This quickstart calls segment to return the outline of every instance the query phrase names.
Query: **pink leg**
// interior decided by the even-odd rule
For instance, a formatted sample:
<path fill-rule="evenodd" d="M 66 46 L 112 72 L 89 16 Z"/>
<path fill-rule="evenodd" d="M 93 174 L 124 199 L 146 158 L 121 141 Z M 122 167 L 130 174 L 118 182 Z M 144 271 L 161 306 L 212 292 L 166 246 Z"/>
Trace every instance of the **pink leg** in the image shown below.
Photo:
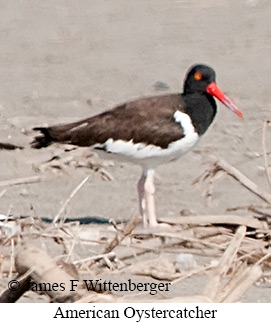
<path fill-rule="evenodd" d="M 153 169 L 149 169 L 146 173 L 146 178 L 144 187 L 145 191 L 145 195 L 147 207 L 149 222 L 149 226 L 152 227 L 158 226 L 155 209 L 155 195 L 154 176 L 154 171 Z"/>
<path fill-rule="evenodd" d="M 143 170 L 142 175 L 137 185 L 138 194 L 139 200 L 139 208 L 140 214 L 143 218 L 143 225 L 145 228 L 150 227 L 154 227 L 161 226 L 162 228 L 167 227 L 165 228 L 171 227 L 165 223 L 158 224 L 157 220 L 155 208 L 155 197 L 154 174 L 154 169 Z"/>
<path fill-rule="evenodd" d="M 143 226 L 146 227 L 148 226 L 148 223 L 146 211 L 146 205 L 145 190 L 145 186 L 146 176 L 144 170 L 142 174 L 142 175 L 138 182 L 137 186 L 139 202 L 139 212 L 143 219 Z"/>

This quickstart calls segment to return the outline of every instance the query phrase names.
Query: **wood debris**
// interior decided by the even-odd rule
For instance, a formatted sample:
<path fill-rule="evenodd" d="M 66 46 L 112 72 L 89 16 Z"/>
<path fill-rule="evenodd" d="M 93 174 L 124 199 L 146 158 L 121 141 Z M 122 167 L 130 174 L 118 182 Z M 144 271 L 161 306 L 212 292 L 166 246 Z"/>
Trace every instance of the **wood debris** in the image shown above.
<path fill-rule="evenodd" d="M 39 162 L 34 164 L 33 167 L 37 172 L 44 172 L 47 170 L 57 171 L 64 172 L 68 173 L 71 168 L 85 168 L 90 169 L 94 172 L 100 173 L 102 179 L 106 181 L 111 181 L 115 179 L 106 168 L 114 163 L 110 161 L 101 161 L 96 153 L 87 147 L 75 147 L 70 145 L 62 145 L 60 149 L 55 148 L 52 153 L 52 157 L 45 161 Z M 63 151 L 63 146 L 65 147 Z"/>
<path fill-rule="evenodd" d="M 34 284 L 70 284 L 70 280 L 79 280 L 78 287 L 75 292 L 56 290 L 42 291 L 51 302 L 138 302 L 229 302 L 240 301 L 247 290 L 256 282 L 270 282 L 271 255 L 270 251 L 271 237 L 269 203 L 265 207 L 257 206 L 239 207 L 246 212 L 244 215 L 230 214 L 203 215 L 191 214 L 160 218 L 161 221 L 171 225 L 166 228 L 143 229 L 140 225 L 141 217 L 135 215 L 127 224 L 118 224 L 108 221 L 103 224 L 85 224 L 81 221 L 68 222 L 62 221 L 62 214 L 65 207 L 87 179 L 86 177 L 73 191 L 51 223 L 38 218 L 6 216 L 0 217 L 0 241 L 5 251 L 0 257 L 1 279 L 16 279 L 21 286 L 15 293 L 6 288 L 0 294 L 0 302 L 15 302 L 29 291 L 29 280 Z M 173 297 L 165 293 L 158 293 L 154 299 L 145 294 L 131 293 L 125 295 L 111 292 L 87 290 L 81 279 L 95 279 L 109 276 L 111 280 L 134 279 L 156 283 L 171 283 L 173 287 L 190 279 L 199 279 L 204 282 L 204 288 L 195 295 L 184 295 L 181 288 L 179 297 Z M 262 189 L 226 162 L 219 160 L 201 179 L 205 180 L 219 171 L 234 177 L 243 185 L 267 203 L 270 195 Z M 193 260 L 193 266 L 185 264 L 177 270 L 176 261 L 181 253 L 182 260 L 200 257 L 201 263 Z M 238 207 L 234 207 L 230 212 L 234 212 Z M 189 257 L 182 256 L 189 253 Z"/>

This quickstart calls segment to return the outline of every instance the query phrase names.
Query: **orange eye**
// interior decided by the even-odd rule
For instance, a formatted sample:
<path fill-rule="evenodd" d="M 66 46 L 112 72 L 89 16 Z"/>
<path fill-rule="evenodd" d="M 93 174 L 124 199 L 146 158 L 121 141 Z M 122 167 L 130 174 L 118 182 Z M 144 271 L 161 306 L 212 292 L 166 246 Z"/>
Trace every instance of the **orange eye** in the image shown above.
<path fill-rule="evenodd" d="M 202 74 L 198 72 L 197 71 L 194 75 L 194 79 L 198 81 L 202 79 Z"/>

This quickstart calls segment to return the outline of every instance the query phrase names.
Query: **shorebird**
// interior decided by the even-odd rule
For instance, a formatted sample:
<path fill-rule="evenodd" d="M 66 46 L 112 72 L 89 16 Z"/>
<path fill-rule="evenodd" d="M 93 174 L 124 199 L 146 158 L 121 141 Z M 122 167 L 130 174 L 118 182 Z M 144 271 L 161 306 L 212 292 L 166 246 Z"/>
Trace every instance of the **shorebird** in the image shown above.
<path fill-rule="evenodd" d="M 137 185 L 139 201 L 139 211 L 142 216 L 144 227 L 154 227 L 159 225 L 156 215 L 155 206 L 155 197 L 154 172 L 157 166 L 173 161 L 185 154 L 197 144 L 200 138 L 206 131 L 214 119 L 217 109 L 214 97 L 220 101 L 228 108 L 242 118 L 243 114 L 219 88 L 216 83 L 216 76 L 213 69 L 205 65 L 194 65 L 187 72 L 184 83 L 183 93 L 172 94 L 142 98 L 119 105 L 112 109 L 91 117 L 71 123 L 44 127 L 37 127 L 33 129 L 41 132 L 31 143 L 32 147 L 38 149 L 46 147 L 55 142 L 72 144 L 78 146 L 86 146 L 103 151 L 115 157 L 138 164 L 142 167 L 142 174 Z"/>

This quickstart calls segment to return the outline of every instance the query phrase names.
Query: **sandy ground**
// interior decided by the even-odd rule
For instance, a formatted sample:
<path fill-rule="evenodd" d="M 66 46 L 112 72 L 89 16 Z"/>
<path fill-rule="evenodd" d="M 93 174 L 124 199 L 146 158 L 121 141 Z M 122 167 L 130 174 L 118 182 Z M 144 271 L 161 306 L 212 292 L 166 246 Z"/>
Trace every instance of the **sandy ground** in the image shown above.
<path fill-rule="evenodd" d="M 0 181 L 38 174 L 32 164 L 47 160 L 53 155 L 54 147 L 39 151 L 30 149 L 31 134 L 23 134 L 35 126 L 80 119 L 108 109 L 119 103 L 138 97 L 182 90 L 182 81 L 187 68 L 194 63 L 207 63 L 216 70 L 218 84 L 245 114 L 243 121 L 219 104 L 219 110 L 215 121 L 196 148 L 177 162 L 160 167 L 157 172 L 157 212 L 159 216 L 178 215 L 182 209 L 192 210 L 198 214 L 224 214 L 228 207 L 263 203 L 258 198 L 233 180 L 225 177 L 215 184 L 211 206 L 207 205 L 203 193 L 204 187 L 197 188 L 191 184 L 209 165 L 211 156 L 222 157 L 248 175 L 264 188 L 268 189 L 262 158 L 261 138 L 263 121 L 269 118 L 271 109 L 269 84 L 271 72 L 270 54 L 271 16 L 270 1 L 246 0 L 231 1 L 221 0 L 187 0 L 173 1 L 168 0 L 130 1 L 123 0 L 77 1 L 14 1 L 2 0 L 0 6 L 0 141 L 24 146 L 24 150 L 0 151 Z M 0 204 L 0 213 L 54 217 L 71 192 L 87 174 L 91 174 L 90 179 L 75 197 L 67 209 L 67 217 L 93 216 L 126 220 L 137 211 L 136 183 L 140 175 L 140 169 L 130 164 L 117 163 L 107 169 L 114 177 L 114 181 L 104 182 L 99 174 L 83 168 L 55 174 L 50 169 L 44 172 L 41 183 L 9 187 Z M 269 289 L 252 287 L 244 300 L 254 302 L 271 300 Z M 154 85 L 157 81 L 166 83 L 170 89 L 157 92 Z M 191 279 L 190 286 L 197 286 L 198 282 Z"/>

